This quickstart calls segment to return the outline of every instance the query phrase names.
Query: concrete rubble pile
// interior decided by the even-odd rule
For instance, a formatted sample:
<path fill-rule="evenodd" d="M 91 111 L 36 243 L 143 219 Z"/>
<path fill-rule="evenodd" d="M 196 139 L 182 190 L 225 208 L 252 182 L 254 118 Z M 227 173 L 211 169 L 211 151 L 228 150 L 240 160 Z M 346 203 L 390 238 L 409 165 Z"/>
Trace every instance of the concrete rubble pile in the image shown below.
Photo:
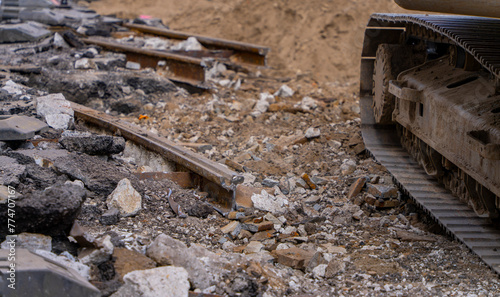
<path fill-rule="evenodd" d="M 214 86 L 210 93 L 190 94 L 152 69 L 129 69 L 125 55 L 107 52 L 98 47 L 80 44 L 74 34 L 48 31 L 46 25 L 63 24 L 87 35 L 109 35 L 120 21 L 74 6 L 53 8 L 48 0 L 46 9 L 54 14 L 48 19 L 31 8 L 18 8 L 13 16 L 2 15 L 0 29 L 0 59 L 6 63 L 0 66 L 0 255 L 9 251 L 14 238 L 19 253 L 43 263 L 45 258 L 58 265 L 57 276 L 71 288 L 86 290 L 86 296 L 193 296 L 198 293 L 225 296 L 313 296 L 372 295 L 376 296 L 453 295 L 466 290 L 476 296 L 500 289 L 500 282 L 483 264 L 462 246 L 446 237 L 432 232 L 438 229 L 393 183 L 389 174 L 366 153 L 359 131 L 359 108 L 350 84 L 331 89 L 302 74 L 286 79 L 276 79 L 256 72 L 237 72 L 217 63 L 208 71 Z M 235 208 L 222 210 L 209 202 L 208 194 L 199 189 L 186 188 L 168 179 L 139 179 L 141 173 L 169 171 L 171 164 L 162 157 L 140 150 L 119 134 L 104 133 L 76 119 L 70 100 L 128 121 L 234 170 L 244 177 L 244 182 L 235 188 Z M 159 49 L 177 46 L 185 50 L 198 48 L 194 39 L 178 46 L 149 39 L 143 46 Z M 26 33 L 6 34 L 7 27 L 20 24 L 34 26 L 40 30 L 22 40 Z M 10 199 L 15 201 L 15 230 L 8 229 Z M 182 215 L 172 210 L 169 197 L 183 210 Z M 156 20 L 142 20 L 150 25 L 165 26 Z M 0 277 L 7 275 L 0 265 Z"/>

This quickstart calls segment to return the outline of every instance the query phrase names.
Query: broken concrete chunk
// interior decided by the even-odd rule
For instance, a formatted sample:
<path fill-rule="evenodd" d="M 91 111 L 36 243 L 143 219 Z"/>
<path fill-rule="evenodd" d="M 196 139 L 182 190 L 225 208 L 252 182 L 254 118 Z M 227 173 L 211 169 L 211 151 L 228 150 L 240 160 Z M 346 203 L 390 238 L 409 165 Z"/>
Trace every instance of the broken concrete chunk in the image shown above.
<path fill-rule="evenodd" d="M 367 187 L 367 192 L 377 198 L 387 199 L 392 198 L 397 198 L 398 196 L 398 191 L 396 187 L 395 186 L 391 186 L 376 184 L 368 184 Z"/>
<path fill-rule="evenodd" d="M 116 224 L 119 220 L 120 213 L 118 209 L 114 208 L 111 208 L 104 213 L 99 220 L 103 225 L 112 225 Z"/>
<path fill-rule="evenodd" d="M 321 264 L 312 269 L 312 273 L 315 278 L 321 278 L 325 277 L 326 274 L 326 270 L 328 265 L 326 264 Z"/>
<path fill-rule="evenodd" d="M 257 241 L 252 241 L 245 247 L 244 252 L 244 253 L 249 254 L 257 253 L 261 251 L 264 247 L 264 246 L 261 242 Z"/>
<path fill-rule="evenodd" d="M 55 48 L 68 48 L 70 47 L 66 42 L 62 36 L 59 33 L 55 33 L 54 36 L 53 40 L 53 44 Z"/>
<path fill-rule="evenodd" d="M 335 260 L 331 260 L 328 264 L 326 268 L 324 277 L 328 278 L 332 278 L 336 276 L 339 273 L 343 272 L 345 269 L 345 262 L 343 261 Z"/>
<path fill-rule="evenodd" d="M 312 139 L 315 138 L 320 137 L 321 133 L 320 129 L 318 128 L 311 127 L 307 129 L 305 133 L 305 137 L 308 139 Z"/>
<path fill-rule="evenodd" d="M 95 67 L 95 63 L 94 65 L 93 61 L 88 58 L 83 58 L 76 61 L 75 62 L 75 66 L 74 64 L 75 69 L 94 69 Z"/>
<path fill-rule="evenodd" d="M 242 228 L 253 233 L 264 231 L 271 230 L 274 228 L 274 223 L 269 221 L 264 221 L 260 223 L 247 223 L 243 224 Z"/>
<path fill-rule="evenodd" d="M 6 239 L 1 245 L 1 249 L 9 249 L 9 243 L 14 239 L 16 248 L 22 248 L 27 249 L 32 252 L 39 250 L 52 251 L 52 237 L 40 234 L 24 233 L 15 235 L 7 235 Z"/>
<path fill-rule="evenodd" d="M 277 262 L 283 265 L 291 267 L 295 269 L 304 270 L 308 266 L 309 262 L 314 256 L 316 252 L 309 251 L 295 247 L 291 248 L 272 251 L 272 253 L 276 258 Z"/>
<path fill-rule="evenodd" d="M 284 98 L 290 97 L 294 95 L 294 91 L 289 87 L 286 85 L 282 85 L 279 90 L 274 93 L 274 96 Z"/>
<path fill-rule="evenodd" d="M 15 159 L 5 156 L 0 156 L 0 184 L 5 185 L 9 185 L 14 186 L 20 184 L 20 179 L 26 175 L 26 166 L 17 163 Z"/>
<path fill-rule="evenodd" d="M 64 157 L 68 156 L 68 152 L 66 150 L 60 149 L 35 150 L 30 149 L 23 150 L 17 150 L 16 153 L 21 154 L 30 158 L 38 165 L 41 167 L 49 168 L 54 166 L 55 160 L 60 157 Z"/>
<path fill-rule="evenodd" d="M 33 117 L 21 116 L 9 116 L 3 119 L 0 115 L 0 140 L 8 141 L 17 140 L 24 140 L 29 139 L 34 137 L 36 132 L 43 132 L 47 130 L 48 126 L 43 122 Z"/>
<path fill-rule="evenodd" d="M 240 223 L 237 221 L 233 221 L 221 228 L 221 230 L 224 234 L 228 234 L 232 239 L 234 239 L 240 234 L 242 227 L 241 223 Z"/>
<path fill-rule="evenodd" d="M 348 175 L 354 173 L 354 172 L 356 169 L 356 162 L 352 160 L 348 159 L 347 159 L 343 161 L 343 163 L 340 168 L 343 175 Z"/>
<path fill-rule="evenodd" d="M 36 41 L 50 35 L 51 31 L 47 30 L 44 25 L 34 22 L 25 22 L 27 23 L 9 24 L 4 24 L 0 25 L 0 43 L 28 42 Z"/>
<path fill-rule="evenodd" d="M 275 190 L 271 188 L 267 188 L 267 189 L 259 187 L 253 187 L 240 184 L 238 184 L 236 188 L 235 199 L 235 200 L 237 207 L 251 208 L 253 207 L 252 196 L 254 194 L 259 194 L 264 190 L 270 194 L 274 194 Z"/>
<path fill-rule="evenodd" d="M 261 210 L 270 212 L 274 214 L 282 214 L 286 211 L 285 206 L 289 203 L 285 198 L 280 195 L 274 196 L 270 194 L 263 189 L 260 194 L 253 194 L 251 197 L 254 207 Z"/>
<path fill-rule="evenodd" d="M 16 218 L 16 232 L 27 232 L 44 234 L 53 236 L 56 235 L 67 234 L 71 228 L 76 217 L 86 196 L 85 190 L 77 186 L 66 184 L 59 184 L 46 189 L 43 191 L 35 191 L 25 194 L 17 199 L 15 208 Z M 7 226 L 7 205 L 0 204 L 0 222 L 1 226 Z"/>
<path fill-rule="evenodd" d="M 164 234 L 160 234 L 147 249 L 146 255 L 157 262 L 160 265 L 172 265 L 185 268 L 189 274 L 189 279 L 193 286 L 202 290 L 216 284 L 220 281 L 222 274 L 227 273 L 226 267 L 231 266 L 230 262 L 219 255 L 211 252 L 200 246 L 192 244 L 188 249 L 185 244 Z"/>
<path fill-rule="evenodd" d="M 274 188 L 274 186 L 278 186 L 279 185 L 279 181 L 271 179 L 272 178 L 266 178 L 262 181 L 262 185 L 265 187 L 272 188 Z"/>
<path fill-rule="evenodd" d="M 97 69 L 100 70 L 108 71 L 113 70 L 113 69 L 118 67 L 123 68 L 126 66 L 126 58 L 127 57 L 118 55 L 115 57 L 95 58 L 94 57 L 93 61 Z M 127 93 L 130 94 L 130 92 Z"/>
<path fill-rule="evenodd" d="M 60 143 L 64 148 L 71 152 L 75 151 L 85 153 L 91 155 L 106 155 L 117 154 L 121 152 L 125 149 L 125 139 L 122 137 L 117 137 L 105 135 L 92 135 L 88 136 L 85 135 L 81 136 L 63 136 Z"/>
<path fill-rule="evenodd" d="M 128 273 L 123 278 L 125 284 L 115 293 L 111 297 L 118 297 L 141 296 L 156 297 L 161 297 L 165 296 L 174 297 L 187 297 L 189 294 L 190 284 L 188 280 L 188 273 L 185 268 L 169 266 L 170 267 L 161 267 L 145 270 L 139 270 Z"/>
<path fill-rule="evenodd" d="M 366 178 L 364 177 L 359 177 L 351 186 L 348 195 L 347 194 L 348 199 L 352 199 L 354 197 L 359 194 L 364 187 L 366 183 Z"/>
<path fill-rule="evenodd" d="M 60 93 L 56 94 L 52 94 L 45 96 L 37 98 L 37 106 L 36 108 L 38 116 L 43 117 L 49 126 L 55 129 L 68 129 L 73 122 L 74 112 L 69 101 L 65 99 L 64 95 Z"/>
<path fill-rule="evenodd" d="M 295 107 L 300 108 L 305 111 L 310 111 L 316 109 L 318 105 L 317 104 L 316 100 L 313 99 L 313 98 L 305 96 L 300 102 L 295 105 Z"/>
<path fill-rule="evenodd" d="M 165 234 L 161 234 L 157 236 L 150 246 L 148 246 L 146 255 L 157 262 L 160 265 L 173 265 L 177 253 L 187 253 L 187 246 L 183 243 Z"/>
<path fill-rule="evenodd" d="M 116 208 L 120 211 L 120 215 L 124 217 L 136 215 L 142 208 L 142 198 L 140 194 L 135 190 L 129 180 L 126 178 L 120 181 L 115 189 L 108 197 L 106 202 L 109 209 Z"/>
<path fill-rule="evenodd" d="M 183 41 L 172 47 L 171 49 L 175 51 L 175 50 L 180 51 L 199 51 L 203 49 L 203 47 L 198 41 L 195 37 L 190 37 L 185 41 Z"/>

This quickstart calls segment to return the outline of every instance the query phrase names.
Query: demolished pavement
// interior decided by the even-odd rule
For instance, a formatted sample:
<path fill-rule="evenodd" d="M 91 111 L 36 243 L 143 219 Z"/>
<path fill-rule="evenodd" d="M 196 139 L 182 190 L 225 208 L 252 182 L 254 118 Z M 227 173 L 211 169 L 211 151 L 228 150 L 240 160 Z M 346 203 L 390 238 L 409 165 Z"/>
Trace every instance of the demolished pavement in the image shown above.
<path fill-rule="evenodd" d="M 28 141 L 6 140 L 0 142 L 0 205 L 1 239 L 6 245 L 7 235 L 18 234 L 18 246 L 71 267 L 107 296 L 166 296 L 188 296 L 189 292 L 232 296 L 449 295 L 467 293 L 485 295 L 500 288 L 500 283 L 494 274 L 462 245 L 439 233 L 428 217 L 400 193 L 385 169 L 366 154 L 360 135 L 357 99 L 349 85 L 331 89 L 319 86 L 306 76 L 299 75 L 282 80 L 252 72 L 244 73 L 221 68 L 211 78 L 213 88 L 210 93 L 190 94 L 151 69 L 126 69 L 126 59 L 122 54 L 108 53 L 95 46 L 63 47 L 51 36 L 32 45 L 1 45 L 0 56 L 13 65 L 19 62 L 40 67 L 40 73 L 2 72 L 0 111 L 5 116 L 21 115 L 36 118 L 49 126 L 28 137 Z M 236 189 L 234 209 L 223 211 L 207 199 L 208 194 L 200 189 L 184 188 L 169 179 L 139 179 L 137 173 L 166 171 L 169 165 L 161 160 L 144 164 L 145 154 L 137 153 L 121 135 L 105 135 L 75 120 L 68 100 L 83 104 L 128 121 L 238 171 L 245 179 Z M 6 229 L 9 187 L 15 189 L 16 230 L 14 234 Z M 182 215 L 176 210 L 169 198 L 182 209 Z"/>

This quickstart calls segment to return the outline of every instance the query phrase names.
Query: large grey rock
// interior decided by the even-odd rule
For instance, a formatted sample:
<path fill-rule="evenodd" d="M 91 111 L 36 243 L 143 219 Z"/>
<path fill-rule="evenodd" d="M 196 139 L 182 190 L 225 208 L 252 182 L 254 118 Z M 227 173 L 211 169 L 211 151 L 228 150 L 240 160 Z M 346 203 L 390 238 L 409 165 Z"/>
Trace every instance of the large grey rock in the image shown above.
<path fill-rule="evenodd" d="M 14 186 L 20 184 L 20 180 L 26 173 L 26 166 L 24 165 L 18 164 L 16 160 L 12 158 L 5 156 L 0 156 L 0 184 L 5 185 L 10 185 Z"/>
<path fill-rule="evenodd" d="M 80 136 L 63 136 L 61 140 L 60 139 L 60 144 L 69 151 L 74 152 L 72 151 L 82 152 L 91 155 L 104 155 L 117 154 L 121 152 L 125 149 L 125 139 L 122 137 L 116 137 L 105 135 L 86 135 Z"/>
<path fill-rule="evenodd" d="M 142 198 L 140 194 L 136 191 L 129 180 L 125 178 L 119 182 L 116 188 L 108 197 L 106 202 L 109 209 L 114 208 L 119 210 L 121 216 L 126 217 L 135 215 L 141 210 L 142 206 Z"/>
<path fill-rule="evenodd" d="M 211 252 L 201 246 L 193 245 L 189 248 L 183 243 L 164 234 L 160 234 L 147 249 L 146 255 L 157 262 L 160 265 L 172 265 L 185 268 L 189 274 L 189 279 L 196 288 L 204 289 L 214 285 L 218 284 L 223 274 L 228 272 L 225 267 L 231 267 L 231 263 L 235 260 L 229 260 L 221 256 Z"/>
<path fill-rule="evenodd" d="M 171 297 L 188 297 L 190 285 L 188 279 L 188 273 L 185 268 L 168 266 L 169 267 L 161 267 L 145 270 L 134 271 L 127 274 L 123 277 L 125 284 L 111 297 L 126 297 L 133 296 L 162 297 L 166 296 Z"/>
<path fill-rule="evenodd" d="M 64 95 L 60 93 L 39 97 L 37 99 L 37 106 L 36 108 L 38 116 L 43 117 L 49 126 L 55 129 L 68 129 L 73 122 L 74 116 L 74 112 L 69 101 L 65 99 Z"/>
<path fill-rule="evenodd" d="M 54 236 L 55 235 L 67 234 L 74 222 L 84 200 L 86 195 L 84 190 L 77 186 L 68 184 L 64 185 L 58 184 L 44 190 L 35 191 L 25 194 L 17 199 L 15 206 L 15 232 L 20 233 L 24 232 L 37 233 Z M 7 204 L 0 204 L 0 227 L 1 225 L 0 234 L 12 233 L 7 230 Z"/>
<path fill-rule="evenodd" d="M 57 158 L 54 163 L 54 168 L 58 171 L 67 175 L 73 180 L 80 180 L 85 184 L 86 188 L 100 195 L 107 196 L 115 189 L 118 182 L 129 175 L 115 166 L 110 166 L 107 162 L 103 162 L 99 157 L 83 154 L 69 153 L 68 156 Z"/>

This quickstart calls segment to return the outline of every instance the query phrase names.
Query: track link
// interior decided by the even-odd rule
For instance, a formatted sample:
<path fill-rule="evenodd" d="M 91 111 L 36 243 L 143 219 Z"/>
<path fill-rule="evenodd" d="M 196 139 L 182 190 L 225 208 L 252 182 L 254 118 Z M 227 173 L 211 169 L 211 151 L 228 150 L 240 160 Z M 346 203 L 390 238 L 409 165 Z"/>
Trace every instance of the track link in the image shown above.
<path fill-rule="evenodd" d="M 463 243 L 497 273 L 500 274 L 500 231 L 489 219 L 478 217 L 472 209 L 455 197 L 433 178 L 427 175 L 417 162 L 412 159 L 408 153 L 401 145 L 395 125 L 388 126 L 376 125 L 372 109 L 373 101 L 371 77 L 373 73 L 374 51 L 379 44 L 386 43 L 398 44 L 403 35 L 424 35 L 431 39 L 436 39 L 447 43 L 459 45 L 476 58 L 482 66 L 498 77 L 500 73 L 500 32 L 500 21 L 486 18 L 450 16 L 401 15 L 393 14 L 374 14 L 369 22 L 365 37 L 361 70 L 360 93 L 361 116 L 362 122 L 361 130 L 366 147 L 373 157 L 387 168 L 400 188 L 404 192 L 441 225 L 447 232 L 451 236 Z"/>

